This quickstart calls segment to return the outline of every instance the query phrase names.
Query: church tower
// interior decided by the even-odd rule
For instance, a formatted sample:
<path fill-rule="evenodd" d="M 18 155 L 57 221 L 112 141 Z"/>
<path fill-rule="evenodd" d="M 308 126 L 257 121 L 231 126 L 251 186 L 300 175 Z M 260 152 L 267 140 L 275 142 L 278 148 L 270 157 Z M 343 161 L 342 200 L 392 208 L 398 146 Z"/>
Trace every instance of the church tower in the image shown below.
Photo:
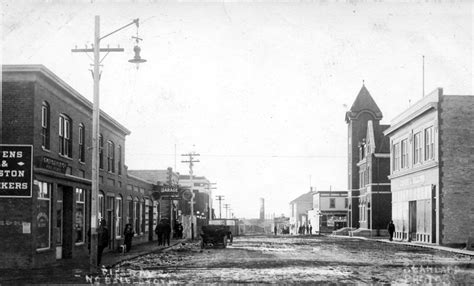
<path fill-rule="evenodd" d="M 367 134 L 368 121 L 372 120 L 374 129 L 378 129 L 383 116 L 382 113 L 368 91 L 364 84 L 349 111 L 346 111 L 345 120 L 348 125 L 348 196 L 349 200 L 348 221 L 348 227 L 359 228 L 359 190 L 360 186 L 359 177 L 359 172 L 357 164 L 361 159 L 359 156 L 359 144 L 363 142 Z"/>

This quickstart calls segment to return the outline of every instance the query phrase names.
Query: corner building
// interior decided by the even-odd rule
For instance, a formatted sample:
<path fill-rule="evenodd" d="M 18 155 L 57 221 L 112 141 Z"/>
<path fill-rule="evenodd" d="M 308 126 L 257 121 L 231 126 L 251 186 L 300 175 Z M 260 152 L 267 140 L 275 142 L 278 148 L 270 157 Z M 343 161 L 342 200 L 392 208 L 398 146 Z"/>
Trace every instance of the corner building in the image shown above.
<path fill-rule="evenodd" d="M 392 215 L 396 230 L 395 235 L 396 239 L 453 246 L 464 245 L 469 237 L 474 237 L 474 107 L 474 96 L 443 95 L 443 90 L 439 88 L 424 97 L 391 121 L 391 127 L 383 132 L 390 137 L 391 151 L 391 172 L 390 177 L 392 189 Z"/>
<path fill-rule="evenodd" d="M 91 188 L 92 103 L 42 65 L 3 65 L 2 71 L 1 129 L 0 145 L 23 145 L 32 146 L 33 158 L 32 170 L 33 182 L 30 197 L 0 197 L 0 268 L 29 268 L 45 265 L 65 259 L 89 255 L 89 243 Z M 151 195 L 153 185 L 145 181 L 128 176 L 125 164 L 125 137 L 130 134 L 129 130 L 105 113 L 100 112 L 100 126 L 98 218 L 106 218 L 110 235 L 108 251 L 115 250 L 123 241 L 123 231 L 126 223 L 132 223 L 136 233 L 135 244 L 152 239 L 149 225 L 155 223 L 157 203 L 152 200 Z"/>

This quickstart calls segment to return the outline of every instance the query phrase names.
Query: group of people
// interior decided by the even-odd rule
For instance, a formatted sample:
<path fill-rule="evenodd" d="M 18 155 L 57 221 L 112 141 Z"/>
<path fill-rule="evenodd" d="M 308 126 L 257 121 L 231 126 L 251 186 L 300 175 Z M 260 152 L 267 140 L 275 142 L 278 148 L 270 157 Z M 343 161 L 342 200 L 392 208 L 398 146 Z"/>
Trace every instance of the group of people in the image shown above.
<path fill-rule="evenodd" d="M 155 229 L 155 233 L 157 234 L 158 238 L 158 245 L 163 245 L 163 246 L 167 244 L 168 246 L 170 245 L 170 241 L 171 227 L 168 221 L 166 220 L 161 220 L 158 224 Z"/>
<path fill-rule="evenodd" d="M 298 234 L 304 235 L 305 234 L 312 234 L 312 226 L 310 225 L 305 225 L 307 226 L 301 225 L 298 230 Z"/>
<path fill-rule="evenodd" d="M 99 228 L 97 229 L 98 239 L 97 265 L 100 265 L 103 251 L 109 244 L 109 232 L 107 226 L 106 220 L 102 218 L 100 222 Z M 170 241 L 171 229 L 169 222 L 166 220 L 161 220 L 159 224 L 156 226 L 155 231 L 158 237 L 158 245 L 170 245 Z M 123 235 L 124 235 L 124 239 L 125 251 L 128 252 L 132 249 L 132 241 L 135 234 L 131 224 L 126 224 Z M 180 222 L 176 222 L 174 228 L 174 238 L 183 238 L 183 227 Z M 90 242 L 90 230 L 88 234 Z"/>

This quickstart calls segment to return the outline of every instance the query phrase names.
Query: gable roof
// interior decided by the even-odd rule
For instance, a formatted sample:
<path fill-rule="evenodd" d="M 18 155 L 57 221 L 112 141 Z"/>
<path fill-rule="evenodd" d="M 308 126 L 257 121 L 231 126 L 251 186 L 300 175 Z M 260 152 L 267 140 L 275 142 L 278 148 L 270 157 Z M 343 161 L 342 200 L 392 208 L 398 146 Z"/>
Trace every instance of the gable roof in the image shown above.
<path fill-rule="evenodd" d="M 128 174 L 142 179 L 152 183 L 155 184 L 159 181 L 165 182 L 167 179 L 167 170 L 128 170 L 127 172 Z"/>
<path fill-rule="evenodd" d="M 311 191 L 310 192 L 303 194 L 298 197 L 290 202 L 290 204 L 297 202 L 305 201 L 310 200 L 311 200 L 312 203 L 313 194 L 316 192 Z"/>
<path fill-rule="evenodd" d="M 357 117 L 361 112 L 367 112 L 371 113 L 374 117 L 374 119 L 382 119 L 383 116 L 381 111 L 370 94 L 365 85 L 363 85 L 356 98 L 353 104 L 348 112 L 346 112 L 346 122 Z"/>

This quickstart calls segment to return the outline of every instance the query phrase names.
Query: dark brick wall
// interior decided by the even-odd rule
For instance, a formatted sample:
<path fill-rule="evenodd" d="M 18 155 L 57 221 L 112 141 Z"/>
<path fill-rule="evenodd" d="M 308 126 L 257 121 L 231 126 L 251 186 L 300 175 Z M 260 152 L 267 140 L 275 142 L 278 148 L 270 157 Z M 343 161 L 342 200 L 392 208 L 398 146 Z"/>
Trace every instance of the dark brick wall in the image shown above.
<path fill-rule="evenodd" d="M 441 209 L 442 207 L 441 220 L 442 229 L 441 238 L 441 244 L 461 244 L 466 243 L 468 237 L 474 237 L 474 119 L 474 96 L 443 96 L 440 105 L 440 116 L 439 120 L 440 128 L 439 132 L 440 150 L 440 157 Z"/>
<path fill-rule="evenodd" d="M 359 142 L 362 142 L 362 138 L 366 138 L 367 132 L 367 124 L 369 120 L 373 120 L 374 127 L 377 131 L 379 124 L 379 120 L 375 119 L 373 115 L 366 112 L 362 112 L 355 119 L 351 119 L 348 125 L 348 134 L 352 143 L 348 147 L 348 170 L 350 173 L 348 180 L 348 189 L 351 190 L 359 189 L 359 169 L 357 165 L 361 158 L 359 158 Z M 351 210 L 352 213 L 349 218 L 352 221 L 348 223 L 354 227 L 359 226 L 359 210 L 358 206 L 359 202 L 358 198 L 352 197 L 350 201 L 352 205 Z M 358 196 L 358 191 L 353 191 L 349 196 Z"/>
<path fill-rule="evenodd" d="M 31 252 L 33 248 L 32 241 L 33 237 L 31 233 L 23 233 L 23 224 L 29 224 L 31 230 L 32 225 L 32 198 L 0 198 L 0 269 L 7 265 L 12 268 L 20 267 L 23 265 L 28 265 L 32 263 L 33 257 Z M 33 144 L 33 126 L 32 117 L 34 106 L 33 100 L 34 84 L 31 82 L 4 82 L 2 86 L 2 133 L 0 138 L 2 144 L 13 144 L 17 143 L 26 144 Z"/>
<path fill-rule="evenodd" d="M 391 199 L 390 186 L 382 185 L 384 186 L 372 186 L 372 204 L 373 220 L 372 225 L 373 229 L 385 229 L 388 223 L 391 219 L 392 210 Z"/>
<path fill-rule="evenodd" d="M 372 178 L 373 182 L 380 183 L 390 183 L 390 181 L 388 177 L 390 173 L 390 158 L 372 158 L 372 162 L 373 166 L 372 171 Z"/>
<path fill-rule="evenodd" d="M 3 127 L 2 125 L 1 144 L 33 144 L 33 131 L 34 125 L 33 121 L 34 103 L 33 97 L 34 93 L 34 83 L 29 81 L 25 82 L 3 82 L 2 87 L 2 111 L 3 115 L 2 120 Z"/>
<path fill-rule="evenodd" d="M 2 80 L 2 133 L 0 139 L 2 144 L 33 144 L 33 156 L 46 156 L 67 163 L 71 170 L 73 176 L 91 179 L 92 113 L 91 107 L 71 94 L 58 83 L 38 70 L 32 72 L 4 73 Z M 51 171 L 45 172 L 37 167 L 34 173 L 35 179 L 52 183 L 50 228 L 51 236 L 51 249 L 37 251 L 35 238 L 37 207 L 37 193 L 33 191 L 33 197 L 29 199 L 0 198 L 0 262 L 0 268 L 18 267 L 23 268 L 35 267 L 56 261 L 55 254 L 55 235 L 57 189 L 59 184 L 68 187 L 72 193 L 75 187 L 85 188 L 88 193 L 86 203 L 86 222 L 85 231 L 89 230 L 90 206 L 90 182 L 82 181 Z M 127 205 L 127 195 L 140 198 L 140 203 L 145 196 L 150 197 L 152 189 L 152 184 L 127 178 L 127 171 L 125 165 L 125 133 L 109 121 L 102 117 L 100 130 L 104 138 L 104 169 L 100 171 L 100 189 L 105 195 L 122 196 L 123 210 L 123 221 L 125 225 L 128 210 Z M 68 205 L 64 213 L 71 225 L 67 226 L 65 232 L 69 237 L 70 243 L 64 255 L 74 257 L 87 255 L 87 235 L 85 244 L 75 245 L 72 224 L 76 206 L 75 197 L 71 196 L 72 201 L 64 201 L 64 206 Z M 72 158 L 67 158 L 59 154 L 59 117 L 62 113 L 68 115 L 72 121 Z M 41 107 L 44 100 L 50 104 L 50 150 L 44 150 L 41 145 Z M 107 139 L 115 142 L 115 172 L 107 172 Z M 79 162 L 79 123 L 85 124 L 85 162 Z M 118 174 L 118 145 L 122 146 L 122 175 Z M 128 182 L 145 190 L 142 192 L 126 190 Z M 135 238 L 133 242 L 140 242 L 149 240 L 148 233 Z M 22 223 L 30 224 L 31 233 L 23 233 Z M 112 245 L 117 246 L 121 239 Z"/>

